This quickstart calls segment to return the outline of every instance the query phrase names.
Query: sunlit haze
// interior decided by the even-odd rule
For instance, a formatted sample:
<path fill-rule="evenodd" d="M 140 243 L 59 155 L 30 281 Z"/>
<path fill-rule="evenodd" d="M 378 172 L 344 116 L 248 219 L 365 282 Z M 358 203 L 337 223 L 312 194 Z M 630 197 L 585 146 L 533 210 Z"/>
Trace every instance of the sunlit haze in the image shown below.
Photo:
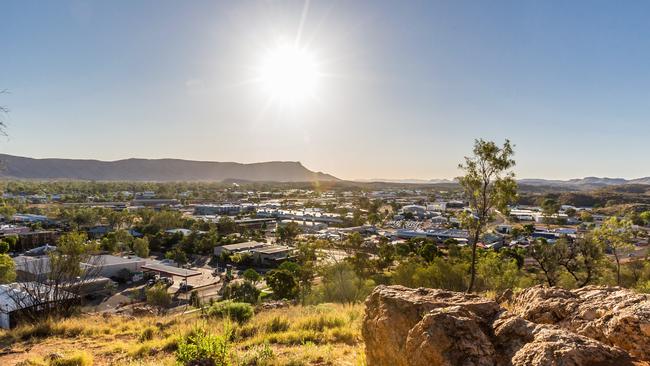
<path fill-rule="evenodd" d="M 588 176 L 635 177 L 650 176 L 650 169 L 638 162 L 649 154 L 650 42 L 649 3 L 597 1 L 407 1 L 190 1 L 74 1 L 5 1 L 0 10 L 0 91 L 0 105 L 7 106 L 8 137 L 0 141 L 0 152 L 20 156 L 112 160 L 135 157 L 248 162 L 273 161 L 299 161 L 312 170 L 325 172 L 344 179 L 397 178 L 451 178 L 460 174 L 456 166 L 470 150 L 475 137 L 501 142 L 508 137 L 515 145 L 518 178 L 572 178 Z"/>

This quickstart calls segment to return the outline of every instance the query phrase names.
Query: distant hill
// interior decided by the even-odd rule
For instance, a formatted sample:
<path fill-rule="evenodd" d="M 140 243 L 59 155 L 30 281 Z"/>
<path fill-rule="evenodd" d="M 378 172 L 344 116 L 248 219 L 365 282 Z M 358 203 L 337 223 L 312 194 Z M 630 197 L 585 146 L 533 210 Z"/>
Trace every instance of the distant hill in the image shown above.
<path fill-rule="evenodd" d="M 567 188 L 586 189 L 629 184 L 650 184 L 650 177 L 648 177 L 633 179 L 598 177 L 586 177 L 577 179 L 563 180 L 529 179 L 524 179 L 518 180 L 518 183 L 522 185 L 535 186 L 551 186 Z"/>
<path fill-rule="evenodd" d="M 358 179 L 354 182 L 367 183 L 393 183 L 414 184 L 441 184 L 454 183 L 456 180 L 442 179 L 398 179 L 376 178 L 369 179 Z"/>
<path fill-rule="evenodd" d="M 300 162 L 275 161 L 246 164 L 230 162 L 214 162 L 173 159 L 130 159 L 111 161 L 47 158 L 49 159 L 38 159 L 0 154 L 0 177 L 19 179 L 69 179 L 76 180 L 125 181 L 235 181 L 301 182 L 318 181 L 338 181 L 339 179 L 331 175 L 306 169 Z"/>

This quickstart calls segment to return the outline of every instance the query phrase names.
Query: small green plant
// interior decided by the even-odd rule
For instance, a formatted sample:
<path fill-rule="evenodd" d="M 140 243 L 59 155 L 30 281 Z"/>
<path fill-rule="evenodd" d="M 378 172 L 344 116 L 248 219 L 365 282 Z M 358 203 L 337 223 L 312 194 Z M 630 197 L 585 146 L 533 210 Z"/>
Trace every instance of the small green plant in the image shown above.
<path fill-rule="evenodd" d="M 228 341 L 228 337 L 223 335 L 213 335 L 208 333 L 203 329 L 196 329 L 190 334 L 182 338 L 178 343 L 178 347 L 176 351 L 176 360 L 182 365 L 188 366 L 195 365 L 226 366 L 230 364 L 229 360 L 230 356 L 230 345 Z"/>
<path fill-rule="evenodd" d="M 247 322 L 253 315 L 253 308 L 250 304 L 246 303 L 242 303 L 229 301 L 223 301 L 214 304 L 209 308 L 208 313 L 209 316 L 231 319 L 241 324 Z"/>

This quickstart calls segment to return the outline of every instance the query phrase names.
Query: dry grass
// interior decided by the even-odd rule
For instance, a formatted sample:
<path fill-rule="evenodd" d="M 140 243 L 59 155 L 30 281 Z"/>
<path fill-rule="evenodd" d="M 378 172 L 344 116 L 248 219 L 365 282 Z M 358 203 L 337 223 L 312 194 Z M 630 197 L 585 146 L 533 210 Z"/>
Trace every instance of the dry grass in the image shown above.
<path fill-rule="evenodd" d="M 0 331 L 0 346 L 12 352 L 0 357 L 0 365 L 12 365 L 22 361 L 24 365 L 54 365 L 48 358 L 53 352 L 72 359 L 79 356 L 80 349 L 87 353 L 76 363 L 62 363 L 58 365 L 143 365 L 175 365 L 174 353 L 181 337 L 199 328 L 206 329 L 215 334 L 228 332 L 231 336 L 232 358 L 234 365 L 364 365 L 360 327 L 363 305 L 352 306 L 329 304 L 314 306 L 268 310 L 255 315 L 249 322 L 241 325 L 226 320 L 203 318 L 197 313 L 186 315 L 133 318 L 118 316 L 87 315 L 59 321 L 45 321 L 40 324 L 23 326 L 9 331 Z"/>

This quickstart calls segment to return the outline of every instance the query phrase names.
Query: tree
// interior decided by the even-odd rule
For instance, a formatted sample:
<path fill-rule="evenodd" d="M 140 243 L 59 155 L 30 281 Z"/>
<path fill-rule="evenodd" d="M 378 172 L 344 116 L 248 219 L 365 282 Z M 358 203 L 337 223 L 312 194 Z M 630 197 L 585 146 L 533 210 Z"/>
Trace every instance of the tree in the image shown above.
<path fill-rule="evenodd" d="M 537 239 L 529 248 L 529 254 L 537 263 L 544 273 L 547 282 L 549 286 L 556 286 L 558 279 L 560 269 L 561 253 L 556 249 L 559 247 L 547 243 L 546 239 Z"/>
<path fill-rule="evenodd" d="M 225 298 L 239 302 L 244 302 L 248 303 L 253 304 L 257 303 L 261 291 L 254 286 L 251 282 L 247 281 L 239 281 L 235 282 L 232 282 L 227 285 L 225 291 Z"/>
<path fill-rule="evenodd" d="M 182 266 L 188 262 L 187 256 L 183 250 L 178 246 L 176 246 L 165 254 L 165 258 L 168 259 L 172 260 L 177 263 L 178 266 Z"/>
<path fill-rule="evenodd" d="M 258 283 L 261 279 L 262 278 L 260 274 L 252 268 L 247 268 L 243 273 L 243 277 L 248 281 L 249 281 L 254 284 Z"/>
<path fill-rule="evenodd" d="M 85 233 L 71 232 L 62 235 L 57 242 L 57 250 L 49 253 L 47 257 L 25 263 L 24 265 L 29 272 L 35 274 L 31 282 L 18 282 L 18 291 L 9 293 L 12 301 L 22 308 L 22 314 L 27 320 L 36 321 L 43 318 L 52 317 L 66 317 L 74 314 L 79 303 L 80 297 L 76 295 L 103 270 L 102 256 L 98 256 L 98 246 L 92 242 L 88 243 Z"/>
<path fill-rule="evenodd" d="M 560 260 L 560 264 L 574 279 L 578 287 L 583 287 L 592 282 L 600 266 L 600 262 L 603 257 L 603 247 L 595 241 L 589 234 L 583 238 L 579 238 L 572 242 L 565 238 L 558 239 L 554 244 L 555 248 L 558 252 L 558 256 Z"/>
<path fill-rule="evenodd" d="M 430 241 L 428 241 L 422 245 L 418 250 L 418 255 L 420 255 L 424 260 L 428 262 L 432 262 L 434 258 L 440 255 L 440 253 L 438 249 L 436 244 Z"/>
<path fill-rule="evenodd" d="M 620 220 L 616 217 L 612 217 L 607 220 L 599 227 L 593 230 L 593 240 L 603 246 L 603 249 L 611 251 L 615 259 L 616 267 L 617 285 L 621 286 L 621 265 L 620 260 L 624 252 L 632 250 L 634 248 L 632 242 L 633 238 L 632 225 L 631 221 L 627 220 Z"/>
<path fill-rule="evenodd" d="M 554 199 L 552 198 L 548 198 L 543 201 L 542 206 L 542 213 L 546 224 L 549 224 L 553 222 L 553 216 L 556 215 L 560 207 L 559 203 Z"/>
<path fill-rule="evenodd" d="M 133 250 L 138 257 L 145 258 L 149 256 L 149 243 L 148 239 L 144 238 L 136 238 L 133 242 L 132 247 L 133 245 Z"/>
<path fill-rule="evenodd" d="M 277 231 L 278 241 L 286 243 L 292 243 L 295 238 L 300 234 L 301 230 L 298 224 L 292 221 L 285 225 L 278 226 Z"/>
<path fill-rule="evenodd" d="M 565 213 L 568 217 L 573 218 L 575 217 L 577 213 L 576 209 L 570 207 L 565 210 Z"/>
<path fill-rule="evenodd" d="M 473 156 L 465 157 L 465 162 L 459 165 L 466 175 L 457 178 L 468 200 L 472 213 L 462 215 L 461 219 L 462 225 L 470 231 L 472 250 L 470 272 L 470 280 L 468 285 L 467 292 L 473 291 L 476 274 L 476 251 L 478 242 L 482 235 L 489 220 L 493 209 L 506 212 L 509 204 L 515 202 L 516 197 L 517 185 L 514 179 L 514 174 L 510 169 L 516 164 L 512 157 L 514 153 L 513 148 L 509 140 L 505 141 L 502 147 L 497 146 L 494 142 L 479 139 L 474 142 Z"/>
<path fill-rule="evenodd" d="M 375 284 L 372 280 L 365 280 L 358 277 L 350 264 L 345 262 L 339 262 L 322 268 L 323 281 L 321 287 L 323 300 L 329 302 L 354 303 L 364 300 L 373 289 Z"/>
<path fill-rule="evenodd" d="M 591 213 L 583 210 L 583 211 L 580 212 L 580 220 L 583 222 L 593 222 L 593 217 Z"/>
<path fill-rule="evenodd" d="M 0 254 L 0 283 L 4 284 L 13 282 L 16 278 L 15 264 L 13 260 L 9 255 L 5 254 Z"/>
<path fill-rule="evenodd" d="M 159 313 L 161 313 L 170 305 L 172 300 L 171 295 L 167 292 L 167 287 L 162 284 L 158 284 L 153 286 L 145 291 L 146 299 L 146 303 L 157 308 Z"/>
<path fill-rule="evenodd" d="M 294 299 L 298 294 L 298 284 L 293 274 L 288 269 L 275 269 L 268 272 L 265 278 L 266 282 L 273 291 L 276 298 L 279 299 Z"/>
<path fill-rule="evenodd" d="M 193 290 L 192 292 L 191 290 L 190 296 L 188 301 L 191 307 L 200 308 L 202 307 L 202 301 L 197 290 Z"/>

